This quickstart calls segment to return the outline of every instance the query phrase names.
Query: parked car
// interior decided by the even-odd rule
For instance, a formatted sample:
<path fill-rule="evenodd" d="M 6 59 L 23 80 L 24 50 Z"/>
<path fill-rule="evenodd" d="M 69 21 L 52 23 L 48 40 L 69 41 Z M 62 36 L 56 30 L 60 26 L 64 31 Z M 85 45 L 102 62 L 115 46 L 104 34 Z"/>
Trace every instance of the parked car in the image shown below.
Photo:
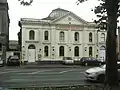
<path fill-rule="evenodd" d="M 83 65 L 87 66 L 90 65 L 101 65 L 105 63 L 103 62 L 102 61 L 97 59 L 93 57 L 82 57 L 80 60 L 80 64 Z"/>
<path fill-rule="evenodd" d="M 2 59 L 0 57 L 0 67 L 4 66 L 4 63 Z"/>
<path fill-rule="evenodd" d="M 74 59 L 73 61 L 72 57 L 63 57 L 63 64 L 74 64 Z"/>
<path fill-rule="evenodd" d="M 20 60 L 18 56 L 9 56 L 8 60 L 7 61 L 7 65 L 11 66 L 13 65 L 17 66 L 15 65 L 20 65 Z"/>
<path fill-rule="evenodd" d="M 94 67 L 86 70 L 84 74 L 87 79 L 87 80 L 96 81 L 103 82 L 105 78 L 105 74 L 106 64 L 103 64 L 105 65 L 101 65 L 100 67 Z M 119 76 L 119 81 L 120 79 L 120 63 L 119 61 L 117 65 Z"/>
<path fill-rule="evenodd" d="M 76 65 L 80 65 L 80 60 L 81 58 L 79 56 L 78 58 L 74 58 L 74 64 Z"/>

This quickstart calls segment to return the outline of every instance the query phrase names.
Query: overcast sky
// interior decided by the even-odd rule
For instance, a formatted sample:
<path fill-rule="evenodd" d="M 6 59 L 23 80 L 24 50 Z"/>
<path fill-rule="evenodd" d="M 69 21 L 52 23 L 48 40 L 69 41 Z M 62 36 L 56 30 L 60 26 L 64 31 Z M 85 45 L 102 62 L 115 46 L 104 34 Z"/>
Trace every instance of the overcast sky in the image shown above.
<path fill-rule="evenodd" d="M 76 2 L 78 0 L 34 0 L 34 1 L 31 6 L 23 6 L 19 4 L 21 3 L 17 1 L 19 0 L 8 0 L 9 8 L 10 25 L 10 32 L 9 36 L 10 38 L 8 39 L 12 40 L 16 40 L 18 39 L 17 37 L 17 33 L 18 33 L 20 29 L 18 25 L 18 20 L 19 22 L 20 18 L 37 18 L 39 19 L 47 17 L 52 10 L 58 8 L 60 8 L 65 9 L 74 13 L 83 19 L 87 21 L 94 21 L 91 19 L 95 19 L 95 14 L 90 10 L 93 8 L 97 5 L 98 5 L 98 4 L 97 0 L 87 0 L 89 1 L 82 4 L 77 5 Z"/>

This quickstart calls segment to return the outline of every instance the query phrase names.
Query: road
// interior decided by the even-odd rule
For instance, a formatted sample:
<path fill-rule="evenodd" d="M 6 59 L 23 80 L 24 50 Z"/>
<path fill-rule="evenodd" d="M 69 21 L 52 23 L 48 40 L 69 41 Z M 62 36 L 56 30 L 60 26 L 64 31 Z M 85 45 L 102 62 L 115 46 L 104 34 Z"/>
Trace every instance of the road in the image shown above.
<path fill-rule="evenodd" d="M 5 67 L 1 68 L 0 69 L 0 86 L 3 87 L 31 87 L 36 86 L 36 87 L 53 86 L 63 86 L 74 85 L 78 85 L 85 84 L 83 85 L 90 84 L 97 84 L 99 83 L 94 83 L 86 81 L 85 77 L 84 76 L 84 72 L 86 68 L 87 70 L 87 67 L 72 68 L 68 67 L 64 68 L 33 68 L 35 69 L 29 68 L 31 69 L 27 68 L 15 68 L 17 67 L 13 68 L 14 67 L 10 68 L 11 67 L 3 68 Z"/>

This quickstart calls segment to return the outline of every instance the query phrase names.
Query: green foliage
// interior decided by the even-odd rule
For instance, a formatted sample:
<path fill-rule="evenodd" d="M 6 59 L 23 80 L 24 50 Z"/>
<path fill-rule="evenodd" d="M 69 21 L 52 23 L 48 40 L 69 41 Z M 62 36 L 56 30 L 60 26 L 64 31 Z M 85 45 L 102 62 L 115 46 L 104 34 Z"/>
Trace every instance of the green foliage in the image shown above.
<path fill-rule="evenodd" d="M 78 4 L 81 3 L 85 2 L 86 1 L 88 0 L 78 0 Z"/>
<path fill-rule="evenodd" d="M 97 6 L 96 6 L 94 10 L 91 10 L 95 12 L 94 13 L 98 16 L 99 20 L 95 21 L 97 20 L 94 21 L 98 24 L 98 28 L 107 30 L 106 46 L 106 73 L 105 86 L 119 86 L 118 75 L 117 67 L 115 66 L 117 66 L 117 62 L 118 58 L 116 54 L 117 52 L 117 47 L 116 49 L 117 44 L 116 41 L 117 43 L 117 38 L 116 34 L 117 24 L 118 20 L 117 20 L 120 14 L 120 8 L 119 10 L 120 4 L 120 0 L 99 0 L 100 2 L 101 3 Z M 80 3 L 86 1 L 84 0 L 78 0 L 79 2 Z M 111 90 L 120 90 L 118 89 L 109 89 Z M 108 89 L 104 89 L 107 90 L 108 90 Z"/>
<path fill-rule="evenodd" d="M 26 6 L 28 6 L 32 4 L 33 0 L 26 1 L 22 0 L 17 0 L 19 1 L 21 5 Z"/>
<path fill-rule="evenodd" d="M 105 29 L 106 31 L 107 27 L 108 20 L 107 15 L 107 10 L 105 9 L 111 9 L 114 7 L 110 7 L 112 6 L 108 4 L 110 3 L 107 3 L 107 0 L 97 0 L 100 1 L 100 4 L 93 9 L 91 10 L 94 11 L 94 12 L 98 18 L 98 20 L 94 20 L 95 23 L 99 25 L 97 26 L 101 29 Z M 117 4 L 118 8 L 117 13 L 117 17 L 119 17 L 120 15 L 120 9 L 119 8 L 120 4 L 119 3 Z M 79 5 L 79 4 L 84 2 L 88 0 L 78 0 L 77 5 Z M 120 2 L 120 0 L 117 1 Z M 117 22 L 118 22 L 118 21 L 117 20 Z"/>

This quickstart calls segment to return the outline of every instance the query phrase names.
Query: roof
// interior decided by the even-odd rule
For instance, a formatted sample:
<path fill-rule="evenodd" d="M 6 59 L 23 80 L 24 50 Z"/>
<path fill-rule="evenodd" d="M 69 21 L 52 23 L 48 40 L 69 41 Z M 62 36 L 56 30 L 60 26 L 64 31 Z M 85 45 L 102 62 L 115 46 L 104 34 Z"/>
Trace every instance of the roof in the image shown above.
<path fill-rule="evenodd" d="M 50 22 L 50 20 L 37 19 L 31 18 L 21 18 L 21 21 L 19 22 L 23 23 L 27 23 L 25 22 L 30 23 L 38 23 L 45 24 L 49 24 Z"/>
<path fill-rule="evenodd" d="M 52 11 L 48 16 L 48 17 L 42 19 L 45 20 L 53 20 L 59 17 L 61 17 L 65 15 L 70 12 L 70 11 L 59 8 L 53 10 Z"/>
<path fill-rule="evenodd" d="M 30 23 L 35 24 L 50 24 L 55 22 L 61 19 L 62 18 L 63 18 L 70 14 L 71 15 L 72 15 L 80 21 L 84 23 L 85 25 L 94 26 L 95 26 L 95 23 L 89 22 L 86 21 L 81 18 L 72 12 L 64 9 L 59 8 L 52 10 L 52 12 L 46 17 L 41 19 L 29 18 L 21 18 L 20 23 L 25 24 L 29 24 L 27 23 L 32 24 Z"/>

